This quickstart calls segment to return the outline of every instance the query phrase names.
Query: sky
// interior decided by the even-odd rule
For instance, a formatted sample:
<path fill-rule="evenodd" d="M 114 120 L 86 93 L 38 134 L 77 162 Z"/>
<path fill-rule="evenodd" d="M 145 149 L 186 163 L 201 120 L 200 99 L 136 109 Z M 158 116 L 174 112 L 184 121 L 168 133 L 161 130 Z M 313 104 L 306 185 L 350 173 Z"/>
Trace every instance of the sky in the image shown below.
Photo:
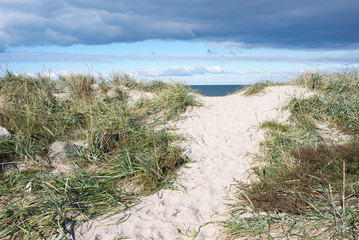
<path fill-rule="evenodd" d="M 141 80 L 151 80 L 178 81 L 190 84 L 249 84 L 260 81 L 267 80 L 283 82 L 290 80 L 304 72 L 334 72 L 357 69 L 359 65 L 359 0 L 188 0 L 85 0 L 0 0 L 0 67 L 18 73 L 36 74 L 49 72 L 53 75 L 66 74 L 70 72 L 99 74 L 105 78 L 116 72 L 127 74 Z"/>

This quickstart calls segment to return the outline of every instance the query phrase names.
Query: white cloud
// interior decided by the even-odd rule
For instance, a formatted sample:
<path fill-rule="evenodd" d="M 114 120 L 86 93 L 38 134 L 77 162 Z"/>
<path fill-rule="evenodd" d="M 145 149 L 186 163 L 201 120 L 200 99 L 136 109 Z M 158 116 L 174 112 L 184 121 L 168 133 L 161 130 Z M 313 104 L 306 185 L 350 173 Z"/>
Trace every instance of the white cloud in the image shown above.
<path fill-rule="evenodd" d="M 135 70 L 130 72 L 132 76 L 153 77 L 157 77 L 188 76 L 200 75 L 209 74 L 225 74 L 240 75 L 244 75 L 261 74 L 266 72 L 257 68 L 245 71 L 236 72 L 231 70 L 225 69 L 219 66 L 209 66 L 205 67 L 197 66 L 182 66 L 180 67 L 155 68 L 147 68 Z"/>
<path fill-rule="evenodd" d="M 259 55 L 231 55 L 219 56 L 213 55 L 181 56 L 149 55 L 151 56 L 137 55 L 106 55 L 84 54 L 77 54 L 77 55 L 65 53 L 30 52 L 13 52 L 16 62 L 107 62 L 130 61 L 187 61 L 205 61 L 228 62 L 237 62 L 241 61 L 256 62 L 263 62 L 267 63 L 271 62 L 302 63 L 306 64 L 317 63 L 324 63 L 347 64 L 359 63 L 359 51 L 352 51 L 338 55 L 329 53 L 315 55 L 311 54 L 298 56 Z M 10 54 L 6 52 L 0 52 L 0 62 L 11 62 L 12 58 Z M 53 37 L 60 36 L 54 33 L 53 32 Z"/>
<path fill-rule="evenodd" d="M 219 47 L 235 50 L 239 50 L 245 48 L 249 47 L 247 46 L 249 45 L 243 42 L 224 41 L 220 41 L 218 42 L 213 42 L 211 43 L 219 46 Z"/>
<path fill-rule="evenodd" d="M 242 71 L 238 72 L 239 75 L 243 75 L 254 74 L 264 73 L 264 71 L 259 69 L 252 69 L 248 71 Z"/>
<path fill-rule="evenodd" d="M 195 75 L 212 74 L 232 74 L 235 72 L 228 70 L 224 69 L 218 66 L 210 66 L 206 67 L 196 66 L 195 67 L 191 66 L 175 66 L 177 67 L 159 68 L 150 68 L 140 69 L 130 72 L 135 76 L 156 77 L 162 77 L 183 76 L 191 76 Z"/>

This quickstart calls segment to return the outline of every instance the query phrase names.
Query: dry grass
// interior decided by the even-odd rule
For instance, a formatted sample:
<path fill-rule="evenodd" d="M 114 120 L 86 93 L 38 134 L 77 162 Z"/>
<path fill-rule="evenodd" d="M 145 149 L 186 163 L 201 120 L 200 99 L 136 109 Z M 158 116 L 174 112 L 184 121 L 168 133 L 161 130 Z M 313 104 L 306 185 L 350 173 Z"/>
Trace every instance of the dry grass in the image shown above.
<path fill-rule="evenodd" d="M 271 121 L 261 124 L 265 130 L 265 139 L 261 144 L 261 150 L 256 160 L 265 163 L 254 169 L 260 181 L 251 185 L 238 184 L 238 198 L 232 206 L 229 220 L 223 223 L 227 230 L 229 238 L 241 237 L 245 238 L 268 239 L 357 239 L 359 234 L 359 140 L 358 136 L 359 124 L 359 73 L 354 72 L 321 75 L 317 74 L 305 74 L 298 77 L 296 83 L 308 87 L 318 93 L 306 99 L 298 98 L 293 98 L 284 109 L 291 113 L 290 122 L 286 124 Z M 318 124 L 327 126 L 348 136 L 345 142 L 335 142 L 325 136 L 321 129 L 317 127 Z"/>

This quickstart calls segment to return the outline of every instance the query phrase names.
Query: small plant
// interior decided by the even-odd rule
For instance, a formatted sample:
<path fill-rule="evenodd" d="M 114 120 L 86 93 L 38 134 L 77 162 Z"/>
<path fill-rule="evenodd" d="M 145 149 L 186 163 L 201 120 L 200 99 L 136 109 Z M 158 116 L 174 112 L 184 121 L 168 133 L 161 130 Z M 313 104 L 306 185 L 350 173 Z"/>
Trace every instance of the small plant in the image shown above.
<path fill-rule="evenodd" d="M 298 78 L 294 81 L 298 84 L 301 85 L 303 85 L 309 89 L 313 90 L 320 89 L 320 83 L 322 82 L 321 78 L 322 76 L 318 73 L 312 73 L 308 72 L 296 77 Z"/>
<path fill-rule="evenodd" d="M 165 119 L 170 120 L 175 119 L 189 107 L 192 106 L 201 106 L 200 102 L 197 101 L 195 96 L 190 89 L 186 87 L 186 85 L 174 82 L 161 92 L 159 94 L 158 98 L 154 100 L 156 105 L 160 108 L 165 108 Z"/>
<path fill-rule="evenodd" d="M 166 83 L 162 81 L 155 80 L 153 81 L 149 81 L 151 82 L 144 83 L 141 89 L 142 89 L 146 91 L 154 91 L 159 92 L 164 89 L 169 85 L 167 84 Z"/>
<path fill-rule="evenodd" d="M 138 86 L 142 85 L 134 79 L 134 78 L 127 74 L 122 74 L 117 72 L 112 75 L 112 79 L 111 80 L 114 84 L 119 85 L 130 88 L 131 89 L 135 89 L 140 87 Z"/>
<path fill-rule="evenodd" d="M 94 77 L 90 74 L 85 75 L 77 74 L 70 74 L 68 78 L 63 78 L 65 82 L 65 84 L 69 86 L 71 93 L 73 98 L 78 99 L 86 99 L 92 97 L 93 97 L 93 93 L 94 91 L 93 86 L 96 82 Z"/>
<path fill-rule="evenodd" d="M 270 81 L 263 81 L 245 87 L 239 90 L 238 92 L 242 92 L 244 96 L 250 96 L 258 94 L 264 91 L 265 88 L 270 86 L 279 85 L 276 83 L 274 83 Z"/>
<path fill-rule="evenodd" d="M 265 129 L 276 130 L 281 132 L 285 132 L 289 131 L 290 127 L 287 125 L 280 123 L 276 121 L 270 120 L 272 121 L 266 121 L 261 124 L 260 127 Z"/>

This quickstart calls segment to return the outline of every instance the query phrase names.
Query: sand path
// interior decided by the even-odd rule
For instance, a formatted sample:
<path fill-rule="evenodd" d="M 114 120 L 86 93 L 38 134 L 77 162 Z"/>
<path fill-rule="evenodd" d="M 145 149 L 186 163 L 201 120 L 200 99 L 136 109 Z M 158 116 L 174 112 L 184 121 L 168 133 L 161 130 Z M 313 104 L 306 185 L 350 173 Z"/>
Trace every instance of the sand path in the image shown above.
<path fill-rule="evenodd" d="M 164 189 L 150 196 L 143 198 L 141 203 L 132 208 L 128 220 L 119 224 L 113 224 L 123 215 L 117 215 L 107 219 L 85 223 L 77 228 L 76 239 L 89 239 L 93 240 L 118 239 L 122 236 L 128 239 L 164 239 L 168 240 L 177 239 L 222 239 L 223 235 L 218 222 L 226 219 L 226 198 L 232 194 L 234 179 L 247 182 L 250 159 L 246 153 L 257 151 L 261 136 L 256 129 L 257 123 L 268 119 L 283 118 L 279 113 L 278 109 L 292 94 L 303 94 L 306 90 L 302 88 L 287 86 L 269 87 L 264 94 L 258 96 L 246 97 L 239 94 L 223 97 L 201 97 L 204 107 L 194 109 L 186 114 L 190 117 L 183 121 L 176 124 L 179 133 L 185 134 L 193 140 L 184 143 L 190 157 L 194 162 L 187 164 L 185 168 L 181 169 L 176 181 L 180 189 L 176 190 Z"/>

